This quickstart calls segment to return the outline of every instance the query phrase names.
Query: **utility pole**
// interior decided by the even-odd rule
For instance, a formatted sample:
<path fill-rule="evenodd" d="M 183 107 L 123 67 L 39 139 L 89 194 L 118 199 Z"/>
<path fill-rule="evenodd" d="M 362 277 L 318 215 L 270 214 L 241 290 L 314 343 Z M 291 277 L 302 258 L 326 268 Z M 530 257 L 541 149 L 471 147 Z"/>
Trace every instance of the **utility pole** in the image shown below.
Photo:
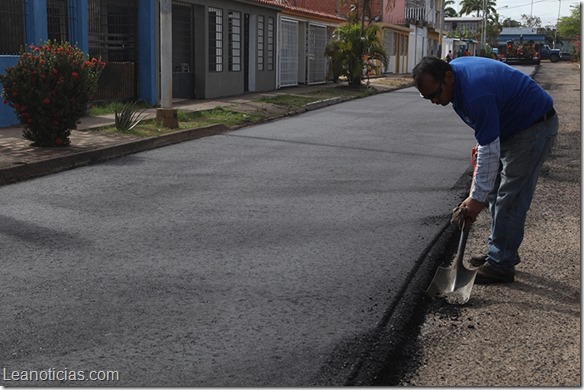
<path fill-rule="evenodd" d="M 172 4 L 171 0 L 160 0 L 160 61 L 161 83 L 161 108 L 157 109 L 157 113 L 156 117 L 158 122 L 161 122 L 164 127 L 173 128 L 178 128 L 178 121 L 177 110 L 172 108 Z"/>
<path fill-rule="evenodd" d="M 556 47 L 557 38 L 558 34 L 558 25 L 560 17 L 561 7 L 561 0 L 559 0 L 558 16 L 557 18 L 555 30 L 555 35 L 553 45 L 554 50 Z"/>
<path fill-rule="evenodd" d="M 487 0 L 483 0 L 483 40 L 482 44 L 483 48 L 484 49 L 486 45 L 486 34 L 487 28 L 486 30 L 487 20 Z"/>

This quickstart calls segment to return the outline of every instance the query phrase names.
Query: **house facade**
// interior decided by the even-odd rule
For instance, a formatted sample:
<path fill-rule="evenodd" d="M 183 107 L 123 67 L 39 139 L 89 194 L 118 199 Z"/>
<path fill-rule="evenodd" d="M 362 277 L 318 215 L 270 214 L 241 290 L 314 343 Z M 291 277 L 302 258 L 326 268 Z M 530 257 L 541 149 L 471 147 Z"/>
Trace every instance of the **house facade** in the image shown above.
<path fill-rule="evenodd" d="M 160 26 L 160 0 L 1 0 L 0 5 L 0 28 L 3 38 L 0 42 L 0 73 L 17 62 L 20 47 L 48 40 L 69 41 L 91 56 L 100 57 L 107 65 L 102 75 L 96 100 L 110 100 L 139 99 L 156 106 L 161 98 L 160 59 L 161 46 L 172 45 L 172 87 L 174 99 L 210 99 L 303 84 L 323 83 L 327 81 L 328 63 L 324 50 L 335 28 L 344 23 L 351 12 L 350 3 L 336 0 L 171 0 L 172 40 L 161 43 Z M 438 28 L 441 17 L 442 0 L 371 0 L 367 5 L 362 23 L 378 23 L 382 28 L 381 40 L 389 56 L 389 63 L 380 73 L 408 73 L 423 55 L 435 55 L 440 51 Z M 18 125 L 17 118 L 9 105 L 1 104 L 0 109 L 0 127 Z"/>
<path fill-rule="evenodd" d="M 278 28 L 279 34 L 277 88 L 295 86 L 299 84 L 318 84 L 326 82 L 329 68 L 329 62 L 325 54 L 326 47 L 335 29 L 346 21 L 332 14 L 307 9 L 291 5 L 286 5 L 280 14 L 278 20 Z"/>
<path fill-rule="evenodd" d="M 172 0 L 172 39 L 168 42 L 160 42 L 160 0 L 1 0 L 0 5 L 0 32 L 4 33 L 0 45 L 0 72 L 16 64 L 21 46 L 40 43 L 47 40 L 70 41 L 91 56 L 100 57 L 107 65 L 102 75 L 96 100 L 139 99 L 156 106 L 160 100 L 160 47 L 172 44 L 172 74 L 173 98 L 204 99 L 238 95 L 248 92 L 273 90 L 282 86 L 325 82 L 329 63 L 323 53 L 334 29 L 345 21 L 341 17 L 318 10 L 307 9 L 277 0 Z M 0 127 L 18 125 L 17 119 L 10 106 L 2 104 L 0 108 Z"/>
<path fill-rule="evenodd" d="M 199 0 L 172 1 L 172 38 L 173 98 L 206 99 L 243 94 L 247 92 L 272 90 L 276 88 L 276 47 L 277 33 L 276 24 L 280 7 L 267 1 Z M 160 41 L 159 45 L 168 44 Z"/>
<path fill-rule="evenodd" d="M 407 49 L 400 53 L 399 61 L 395 62 L 400 66 L 396 69 L 396 73 L 403 73 L 410 72 L 417 63 L 425 56 L 442 56 L 442 41 L 444 16 L 443 14 L 444 4 L 443 0 L 384 0 L 383 22 L 402 27 L 396 30 L 396 39 L 401 39 L 403 44 L 405 44 L 406 38 L 403 38 L 403 34 L 407 32 Z"/>

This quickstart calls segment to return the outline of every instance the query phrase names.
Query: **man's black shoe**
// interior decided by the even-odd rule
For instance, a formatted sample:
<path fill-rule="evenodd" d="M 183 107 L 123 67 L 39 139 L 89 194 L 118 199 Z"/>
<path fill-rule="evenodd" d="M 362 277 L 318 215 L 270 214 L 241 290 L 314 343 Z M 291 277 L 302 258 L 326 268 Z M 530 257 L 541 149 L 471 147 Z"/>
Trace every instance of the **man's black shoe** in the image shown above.
<path fill-rule="evenodd" d="M 495 269 L 491 264 L 487 262 L 478 268 L 475 280 L 476 284 L 504 283 L 510 283 L 514 281 L 514 271 L 506 272 L 502 272 Z"/>
<path fill-rule="evenodd" d="M 474 256 L 470 258 L 469 262 L 471 266 L 475 267 L 479 267 L 486 263 L 488 256 L 486 255 L 483 255 L 479 256 Z"/>
<path fill-rule="evenodd" d="M 475 256 L 470 258 L 469 261 L 470 265 L 474 267 L 479 267 L 486 263 L 488 257 L 487 255 L 484 255 L 480 256 Z M 514 264 L 514 265 L 518 265 L 521 261 L 519 254 L 517 252 L 516 256 L 516 260 Z"/>

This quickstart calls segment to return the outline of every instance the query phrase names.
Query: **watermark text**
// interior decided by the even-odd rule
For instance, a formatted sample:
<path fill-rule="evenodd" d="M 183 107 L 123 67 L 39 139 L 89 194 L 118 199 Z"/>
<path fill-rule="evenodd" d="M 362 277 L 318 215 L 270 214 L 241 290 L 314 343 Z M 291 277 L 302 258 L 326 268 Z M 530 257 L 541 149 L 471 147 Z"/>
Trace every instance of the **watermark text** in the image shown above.
<path fill-rule="evenodd" d="M 50 382 L 54 381 L 63 382 L 69 381 L 73 382 L 77 381 L 100 382 L 116 382 L 120 380 L 120 375 L 119 371 L 111 370 L 83 370 L 59 369 L 53 368 L 38 370 L 13 370 L 3 367 L 1 373 L 1 381 L 6 382 Z"/>

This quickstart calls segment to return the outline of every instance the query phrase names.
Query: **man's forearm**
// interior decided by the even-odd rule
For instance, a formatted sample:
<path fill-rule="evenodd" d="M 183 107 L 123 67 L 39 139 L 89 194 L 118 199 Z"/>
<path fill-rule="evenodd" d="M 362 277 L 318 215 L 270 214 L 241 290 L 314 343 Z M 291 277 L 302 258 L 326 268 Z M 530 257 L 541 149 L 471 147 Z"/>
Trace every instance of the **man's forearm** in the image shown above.
<path fill-rule="evenodd" d="M 496 140 L 489 144 L 483 146 L 479 145 L 477 149 L 477 164 L 472 188 L 471 189 L 470 196 L 474 199 L 480 202 L 486 202 L 488 193 L 492 190 L 499 170 L 500 148 L 500 141 L 498 137 Z"/>

